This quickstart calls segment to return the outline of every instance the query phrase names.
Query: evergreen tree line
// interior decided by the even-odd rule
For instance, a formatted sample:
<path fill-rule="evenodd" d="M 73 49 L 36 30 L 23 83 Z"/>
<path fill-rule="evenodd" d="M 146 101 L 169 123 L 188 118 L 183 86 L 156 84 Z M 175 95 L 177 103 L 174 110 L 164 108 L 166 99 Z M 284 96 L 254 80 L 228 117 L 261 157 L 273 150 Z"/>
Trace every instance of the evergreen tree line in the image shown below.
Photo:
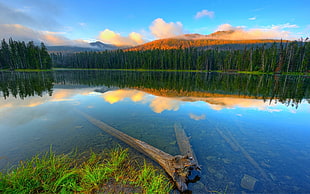
<path fill-rule="evenodd" d="M 217 70 L 226 71 L 250 71 L 273 72 L 279 73 L 284 72 L 307 72 L 310 68 L 310 43 L 306 41 L 293 41 L 287 42 L 274 43 L 270 46 L 263 45 L 259 46 L 246 46 L 242 49 L 234 49 L 232 48 L 223 50 L 218 48 L 208 49 L 191 48 L 162 50 L 159 49 L 139 51 L 126 51 L 120 50 L 97 52 L 84 52 L 67 54 L 57 53 L 51 54 L 54 67 L 75 68 L 91 68 L 114 69 L 141 69 L 184 70 L 202 70 L 213 71 Z"/>
<path fill-rule="evenodd" d="M 0 69 L 8 69 L 12 70 L 17 69 L 51 69 L 52 65 L 52 61 L 43 42 L 42 42 L 40 46 L 36 46 L 32 40 L 26 44 L 23 40 L 22 42 L 13 40 L 10 38 L 8 44 L 4 38 L 1 42 L 0 53 Z"/>

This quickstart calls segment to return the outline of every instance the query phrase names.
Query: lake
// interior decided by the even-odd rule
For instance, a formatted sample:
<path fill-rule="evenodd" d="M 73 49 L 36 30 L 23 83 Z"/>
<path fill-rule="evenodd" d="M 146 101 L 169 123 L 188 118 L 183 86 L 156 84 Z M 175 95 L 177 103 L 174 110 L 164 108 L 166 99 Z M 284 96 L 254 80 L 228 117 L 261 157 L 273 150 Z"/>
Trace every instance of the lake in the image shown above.
<path fill-rule="evenodd" d="M 232 193 L 271 193 L 310 193 L 310 89 L 310 78 L 305 76 L 269 75 L 253 75 L 226 73 L 159 72 L 58 70 L 51 72 L 0 72 L 0 170 L 17 164 L 19 160 L 29 159 L 35 154 L 48 151 L 51 145 L 57 153 L 67 153 L 77 148 L 80 152 L 92 150 L 97 151 L 126 145 L 107 134 L 87 121 L 79 112 L 83 112 L 96 118 L 133 137 L 144 141 L 172 155 L 179 154 L 173 126 L 177 122 L 183 126 L 202 169 L 199 182 L 189 184 L 189 188 L 195 193 L 205 193 L 213 191 Z"/>

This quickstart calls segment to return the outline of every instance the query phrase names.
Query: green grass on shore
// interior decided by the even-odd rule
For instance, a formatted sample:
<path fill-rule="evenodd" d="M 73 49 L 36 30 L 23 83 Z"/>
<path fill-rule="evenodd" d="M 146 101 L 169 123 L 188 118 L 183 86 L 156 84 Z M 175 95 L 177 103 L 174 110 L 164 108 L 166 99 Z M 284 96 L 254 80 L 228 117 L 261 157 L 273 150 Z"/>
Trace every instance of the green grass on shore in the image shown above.
<path fill-rule="evenodd" d="M 12 71 L 19 72 L 44 72 L 53 71 L 53 69 L 16 69 Z M 0 71 L 11 71 L 13 70 L 7 69 L 0 69 Z"/>
<path fill-rule="evenodd" d="M 52 150 L 42 155 L 37 155 L 27 161 L 22 162 L 15 168 L 5 173 L 0 173 L 0 193 L 75 193 L 79 192 L 84 193 L 102 192 L 109 193 L 162 193 L 167 193 L 172 189 L 172 185 L 167 177 L 157 171 L 152 165 L 144 163 L 141 167 L 137 162 L 129 159 L 129 155 L 127 149 L 117 148 L 110 151 L 97 154 L 92 152 L 86 156 L 73 154 L 68 154 L 56 155 Z"/>
<path fill-rule="evenodd" d="M 44 72 L 53 71 L 53 69 L 16 69 L 13 71 L 22 72 Z"/>
<path fill-rule="evenodd" d="M 114 71 L 131 71 L 146 72 L 150 71 L 163 72 L 208 72 L 204 70 L 205 71 L 199 70 L 182 70 L 166 69 L 162 70 L 164 69 L 108 69 L 92 68 L 53 68 L 53 70 L 97 70 Z"/>

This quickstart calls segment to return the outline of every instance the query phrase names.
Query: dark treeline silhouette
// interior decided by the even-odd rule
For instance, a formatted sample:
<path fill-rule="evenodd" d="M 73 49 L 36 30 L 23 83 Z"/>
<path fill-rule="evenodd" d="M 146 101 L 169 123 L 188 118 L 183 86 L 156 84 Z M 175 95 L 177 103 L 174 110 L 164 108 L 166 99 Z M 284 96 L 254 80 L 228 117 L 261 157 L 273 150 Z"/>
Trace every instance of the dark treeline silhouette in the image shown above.
<path fill-rule="evenodd" d="M 30 96 L 42 96 L 46 94 L 51 95 L 52 95 L 53 89 L 53 85 L 54 77 L 52 72 L 6 72 L 2 71 L 4 72 L 0 72 L 0 96 L 6 98 L 10 96 L 14 96 L 15 98 L 19 97 L 19 98 L 23 99 Z"/>
<path fill-rule="evenodd" d="M 91 68 L 114 69 L 150 69 L 173 70 L 202 70 L 213 71 L 217 70 L 226 71 L 255 71 L 280 73 L 287 72 L 308 72 L 310 68 L 310 43 L 306 41 L 294 41 L 288 42 L 273 43 L 271 46 L 265 44 L 258 46 L 246 46 L 242 49 L 227 49 L 223 50 L 218 48 L 210 49 L 191 48 L 162 50 L 158 49 L 141 51 L 126 51 L 120 50 L 97 52 L 84 52 L 67 54 L 57 53 L 52 53 L 51 56 L 55 67 L 74 68 Z"/>
<path fill-rule="evenodd" d="M 7 69 L 11 70 L 18 69 L 51 69 L 52 65 L 52 61 L 43 42 L 40 46 L 36 46 L 32 40 L 26 44 L 23 40 L 22 42 L 13 40 L 10 38 L 8 44 L 4 38 L 1 42 L 0 53 L 0 69 Z"/>
<path fill-rule="evenodd" d="M 226 96 L 248 98 L 259 98 L 268 101 L 273 101 L 280 102 L 284 104 L 297 106 L 304 99 L 310 99 L 309 89 L 310 85 L 310 79 L 305 76 L 273 75 L 251 75 L 241 74 L 213 73 L 163 72 L 145 72 L 123 71 L 109 71 L 81 70 L 77 71 L 63 70 L 65 71 L 43 72 L 0 72 L 0 96 L 6 98 L 9 96 L 24 98 L 30 96 L 52 95 L 54 84 L 63 87 L 80 87 L 81 85 L 101 88 L 112 87 L 137 89 L 157 95 L 174 97 L 177 96 L 203 97 L 215 97 Z"/>

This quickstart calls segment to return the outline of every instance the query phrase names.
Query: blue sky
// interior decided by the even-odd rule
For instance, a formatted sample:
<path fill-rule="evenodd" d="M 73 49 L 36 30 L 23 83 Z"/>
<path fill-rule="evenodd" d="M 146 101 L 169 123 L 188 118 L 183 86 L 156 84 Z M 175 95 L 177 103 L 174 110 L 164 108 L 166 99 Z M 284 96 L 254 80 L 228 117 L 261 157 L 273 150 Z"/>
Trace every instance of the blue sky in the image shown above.
<path fill-rule="evenodd" d="M 12 37 L 19 40 L 27 40 L 43 41 L 50 45 L 62 45 L 66 44 L 77 45 L 83 45 L 86 41 L 101 40 L 102 42 L 120 45 L 135 45 L 157 39 L 170 37 L 188 33 L 210 34 L 218 30 L 233 30 L 237 31 L 231 39 L 258 38 L 295 39 L 310 37 L 310 15 L 309 0 L 256 0 L 246 1 L 236 0 L 232 1 L 224 0 L 155 0 L 69 0 L 0 0 L 0 39 Z"/>

